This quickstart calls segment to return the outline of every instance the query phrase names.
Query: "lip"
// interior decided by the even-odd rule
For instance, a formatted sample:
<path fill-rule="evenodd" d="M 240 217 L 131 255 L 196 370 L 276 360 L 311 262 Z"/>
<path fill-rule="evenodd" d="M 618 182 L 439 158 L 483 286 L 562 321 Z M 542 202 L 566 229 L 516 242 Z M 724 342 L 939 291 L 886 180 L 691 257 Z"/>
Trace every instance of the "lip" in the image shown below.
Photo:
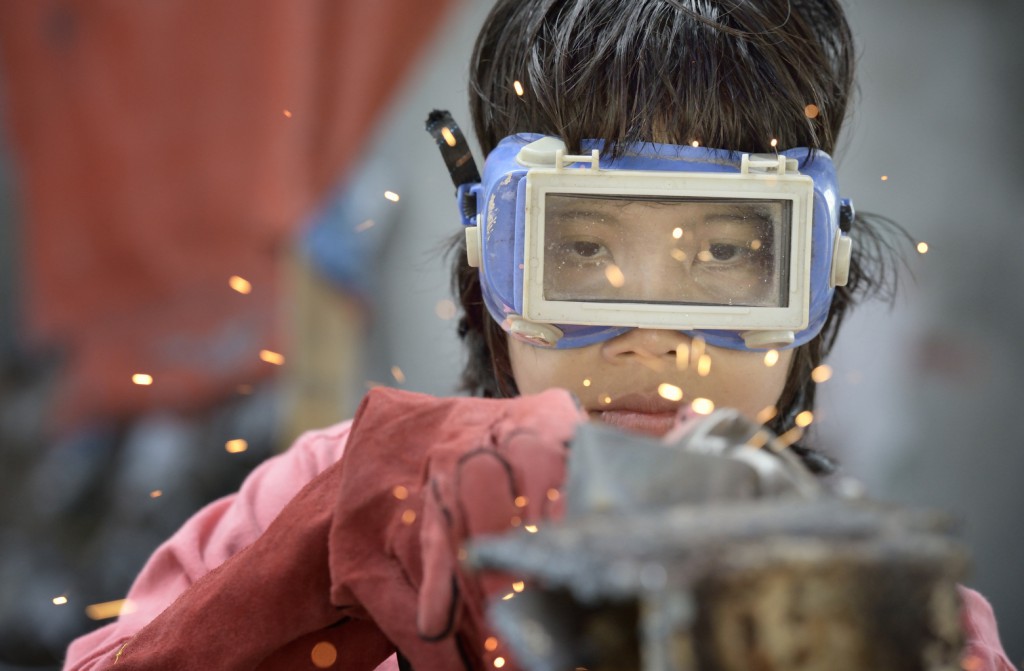
<path fill-rule="evenodd" d="M 662 437 L 680 422 L 688 419 L 692 412 L 687 405 L 666 400 L 659 396 L 653 395 L 633 394 L 620 397 L 598 409 L 590 411 L 590 416 L 595 420 L 632 432 L 658 437 Z"/>

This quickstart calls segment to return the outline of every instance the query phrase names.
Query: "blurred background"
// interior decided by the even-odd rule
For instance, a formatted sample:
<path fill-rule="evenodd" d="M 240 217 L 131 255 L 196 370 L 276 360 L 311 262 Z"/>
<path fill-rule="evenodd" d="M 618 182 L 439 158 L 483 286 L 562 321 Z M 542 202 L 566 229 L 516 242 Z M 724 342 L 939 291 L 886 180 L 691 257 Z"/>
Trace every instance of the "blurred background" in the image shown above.
<path fill-rule="evenodd" d="M 491 3 L 487 0 L 253 2 L 242 17 L 228 2 L 91 2 L 42 0 L 0 6 L 0 670 L 57 667 L 69 639 L 106 621 L 151 550 L 204 502 L 233 490 L 255 464 L 288 444 L 300 431 L 349 418 L 366 389 L 379 383 L 436 394 L 453 394 L 461 362 L 448 277 L 447 240 L 460 231 L 447 170 L 422 125 L 428 110 L 449 109 L 467 127 L 466 72 L 472 40 Z M 1024 271 L 1017 192 L 1023 176 L 1024 57 L 1010 33 L 1024 22 L 1024 6 L 1015 0 L 965 4 L 948 0 L 847 1 L 860 49 L 860 90 L 838 159 L 842 188 L 859 209 L 891 216 L 928 249 L 905 245 L 907 267 L 895 307 L 871 304 L 856 311 L 839 338 L 814 424 L 816 443 L 837 455 L 874 497 L 947 509 L 960 518 L 975 560 L 969 584 L 992 600 L 1010 659 L 1024 661 L 1024 485 L 1024 451 L 1018 441 L 1024 360 L 1017 329 L 1024 326 Z"/>

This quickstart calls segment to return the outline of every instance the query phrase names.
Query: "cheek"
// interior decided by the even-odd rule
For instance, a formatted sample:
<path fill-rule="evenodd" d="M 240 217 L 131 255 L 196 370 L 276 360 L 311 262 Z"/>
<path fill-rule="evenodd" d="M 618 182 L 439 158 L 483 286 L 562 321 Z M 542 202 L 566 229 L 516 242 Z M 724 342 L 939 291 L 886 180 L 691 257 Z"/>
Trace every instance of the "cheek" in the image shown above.
<path fill-rule="evenodd" d="M 793 350 L 780 351 L 777 363 L 769 367 L 764 364 L 764 353 L 753 353 L 721 350 L 719 353 L 720 373 L 719 383 L 725 388 L 721 390 L 727 399 L 727 404 L 739 410 L 749 417 L 754 417 L 766 407 L 776 405 L 784 389 L 793 355 Z"/>
<path fill-rule="evenodd" d="M 522 394 L 537 393 L 553 387 L 559 387 L 571 389 L 576 387 L 585 375 L 582 371 L 585 367 L 581 361 L 581 350 L 553 350 L 536 347 L 511 338 L 508 342 L 510 362 L 517 387 Z"/>

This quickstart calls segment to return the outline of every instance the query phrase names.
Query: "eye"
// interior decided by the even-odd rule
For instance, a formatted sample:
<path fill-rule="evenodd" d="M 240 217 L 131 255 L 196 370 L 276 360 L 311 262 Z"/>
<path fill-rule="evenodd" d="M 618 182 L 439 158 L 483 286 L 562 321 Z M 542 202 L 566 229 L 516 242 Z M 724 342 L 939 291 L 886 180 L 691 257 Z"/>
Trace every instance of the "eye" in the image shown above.
<path fill-rule="evenodd" d="M 738 245 L 727 243 L 718 242 L 710 244 L 708 250 L 712 258 L 716 261 L 722 262 L 734 260 L 742 254 L 744 250 Z"/>
<path fill-rule="evenodd" d="M 570 250 L 577 255 L 584 258 L 592 258 L 600 255 L 603 249 L 603 245 L 595 242 L 587 241 L 575 241 L 570 244 Z"/>

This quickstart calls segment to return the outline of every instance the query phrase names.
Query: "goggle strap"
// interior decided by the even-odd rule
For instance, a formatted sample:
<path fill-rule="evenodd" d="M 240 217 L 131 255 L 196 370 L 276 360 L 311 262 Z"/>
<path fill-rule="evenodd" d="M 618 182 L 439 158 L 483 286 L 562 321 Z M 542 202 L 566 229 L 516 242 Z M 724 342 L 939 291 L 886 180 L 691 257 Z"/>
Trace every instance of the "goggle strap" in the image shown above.
<path fill-rule="evenodd" d="M 459 189 L 464 185 L 481 182 L 481 178 L 470 148 L 468 142 L 448 110 L 433 110 L 427 117 L 425 128 L 434 139 L 441 153 L 457 191 L 460 195 L 459 206 L 463 217 L 471 217 L 476 215 L 475 193 L 468 189 Z"/>

